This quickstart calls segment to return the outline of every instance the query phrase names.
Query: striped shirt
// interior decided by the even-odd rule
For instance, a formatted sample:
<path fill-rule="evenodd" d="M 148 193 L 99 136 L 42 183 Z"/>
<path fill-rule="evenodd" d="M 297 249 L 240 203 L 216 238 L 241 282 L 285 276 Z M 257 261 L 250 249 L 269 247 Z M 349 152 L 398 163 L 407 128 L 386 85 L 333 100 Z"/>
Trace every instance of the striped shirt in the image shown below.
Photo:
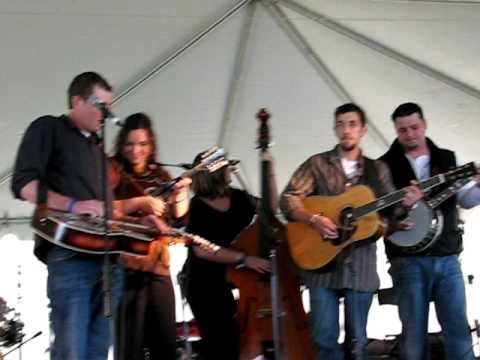
<path fill-rule="evenodd" d="M 377 180 L 375 184 L 365 182 L 365 158 L 361 154 L 358 160 L 356 175 L 348 180 L 341 163 L 341 159 L 337 147 L 332 150 L 311 156 L 295 172 L 281 195 L 280 202 L 280 207 L 287 219 L 291 219 L 290 213 L 295 210 L 303 210 L 301 199 L 308 196 L 315 195 L 329 196 L 342 194 L 349 185 L 364 184 L 373 188 L 376 194 L 380 196 L 395 190 L 393 185 L 388 167 L 381 161 L 374 161 Z M 379 286 L 379 280 L 376 268 L 376 243 L 367 240 L 352 244 L 348 247 L 330 263 L 318 270 L 307 270 L 299 269 L 303 281 L 309 287 L 322 287 L 336 289 L 352 289 L 358 291 L 376 291 Z"/>

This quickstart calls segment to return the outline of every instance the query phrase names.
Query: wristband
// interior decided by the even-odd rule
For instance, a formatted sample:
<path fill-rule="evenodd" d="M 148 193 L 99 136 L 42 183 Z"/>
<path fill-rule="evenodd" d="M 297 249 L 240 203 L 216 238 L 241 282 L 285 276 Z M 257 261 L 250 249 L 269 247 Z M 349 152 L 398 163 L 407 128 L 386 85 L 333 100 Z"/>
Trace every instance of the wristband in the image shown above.
<path fill-rule="evenodd" d="M 245 266 L 246 262 L 246 261 L 248 257 L 246 254 L 242 254 L 236 261 L 236 268 L 240 268 Z"/>
<path fill-rule="evenodd" d="M 68 205 L 67 210 L 68 213 L 72 213 L 75 205 L 76 205 L 77 201 L 77 200 L 73 198 L 69 201 Z"/>

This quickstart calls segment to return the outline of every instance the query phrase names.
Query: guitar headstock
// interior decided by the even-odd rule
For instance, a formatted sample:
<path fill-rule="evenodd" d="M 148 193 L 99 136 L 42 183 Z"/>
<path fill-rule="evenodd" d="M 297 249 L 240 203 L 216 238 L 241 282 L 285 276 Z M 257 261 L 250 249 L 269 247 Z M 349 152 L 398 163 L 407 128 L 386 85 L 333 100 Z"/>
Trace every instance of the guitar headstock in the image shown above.
<path fill-rule="evenodd" d="M 215 254 L 220 250 L 220 246 L 217 245 L 197 235 L 192 234 L 188 233 L 178 230 L 172 230 L 170 235 L 176 238 L 182 240 L 171 240 L 171 242 L 181 242 L 188 245 L 192 245 L 199 246 L 203 250 Z"/>
<path fill-rule="evenodd" d="M 261 108 L 257 114 L 257 117 L 260 122 L 260 124 L 258 136 L 258 148 L 262 150 L 262 151 L 266 151 L 270 146 L 270 134 L 269 130 L 268 121 L 270 117 L 270 113 L 264 108 Z"/>

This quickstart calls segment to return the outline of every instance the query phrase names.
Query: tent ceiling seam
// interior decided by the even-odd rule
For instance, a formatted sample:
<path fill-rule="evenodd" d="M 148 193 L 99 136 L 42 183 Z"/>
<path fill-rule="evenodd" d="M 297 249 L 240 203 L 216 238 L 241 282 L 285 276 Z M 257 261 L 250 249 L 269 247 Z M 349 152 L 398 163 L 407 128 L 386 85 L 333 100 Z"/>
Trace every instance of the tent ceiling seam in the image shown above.
<path fill-rule="evenodd" d="M 399 62 L 436 80 L 444 83 L 458 90 L 475 98 L 480 99 L 480 90 L 477 89 L 429 66 L 405 55 L 374 40 L 351 29 L 332 20 L 325 16 L 307 8 L 291 0 L 275 0 L 284 6 L 320 24 L 337 33 L 345 36 L 381 54 Z"/>
<path fill-rule="evenodd" d="M 136 89 L 155 76 L 158 72 L 178 58 L 188 50 L 202 40 L 207 35 L 224 22 L 230 18 L 246 5 L 247 5 L 254 0 L 241 0 L 235 4 L 235 5 L 206 28 L 171 54 L 159 64 L 121 91 L 113 100 L 113 104 L 117 103 L 127 96 Z"/>
<path fill-rule="evenodd" d="M 226 100 L 224 113 L 221 124 L 218 139 L 219 146 L 226 147 L 229 142 L 231 130 L 232 115 L 237 102 L 238 92 L 242 74 L 243 74 L 246 55 L 248 47 L 250 35 L 252 30 L 256 7 L 256 0 L 247 7 L 247 12 L 244 26 L 243 27 L 237 51 L 237 56 L 235 56 L 235 64 Z"/>
<path fill-rule="evenodd" d="M 343 101 L 347 101 L 354 102 L 353 98 L 346 89 L 330 70 L 326 64 L 321 59 L 294 24 L 290 21 L 282 9 L 278 6 L 276 1 L 271 1 L 267 0 L 268 5 L 264 3 L 272 16 L 277 23 L 291 40 L 297 48 L 325 81 L 335 94 Z M 390 144 L 387 140 L 370 119 L 369 122 L 369 127 L 376 138 L 386 147 Z"/>

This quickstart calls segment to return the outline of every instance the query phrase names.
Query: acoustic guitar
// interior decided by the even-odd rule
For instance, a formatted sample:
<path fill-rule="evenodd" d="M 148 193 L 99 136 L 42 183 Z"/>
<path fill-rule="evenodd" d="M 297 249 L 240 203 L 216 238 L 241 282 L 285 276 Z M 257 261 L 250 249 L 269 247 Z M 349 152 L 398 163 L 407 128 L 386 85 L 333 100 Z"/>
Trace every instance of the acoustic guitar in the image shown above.
<path fill-rule="evenodd" d="M 321 268 L 330 262 L 345 248 L 354 242 L 366 239 L 377 239 L 383 235 L 383 226 L 377 212 L 402 201 L 407 191 L 401 189 L 376 199 L 374 192 L 366 185 L 357 185 L 349 188 L 342 194 L 334 196 L 312 196 L 301 199 L 305 210 L 312 214 L 319 214 L 333 220 L 338 227 L 339 237 L 332 239 L 323 238 L 311 225 L 292 221 L 287 223 L 287 237 L 292 257 L 295 263 L 301 268 L 309 270 Z M 475 175 L 477 171 L 475 164 L 472 162 L 445 173 L 436 175 L 418 184 L 421 190 L 426 191 L 434 187 L 449 181 L 454 181 Z"/>

